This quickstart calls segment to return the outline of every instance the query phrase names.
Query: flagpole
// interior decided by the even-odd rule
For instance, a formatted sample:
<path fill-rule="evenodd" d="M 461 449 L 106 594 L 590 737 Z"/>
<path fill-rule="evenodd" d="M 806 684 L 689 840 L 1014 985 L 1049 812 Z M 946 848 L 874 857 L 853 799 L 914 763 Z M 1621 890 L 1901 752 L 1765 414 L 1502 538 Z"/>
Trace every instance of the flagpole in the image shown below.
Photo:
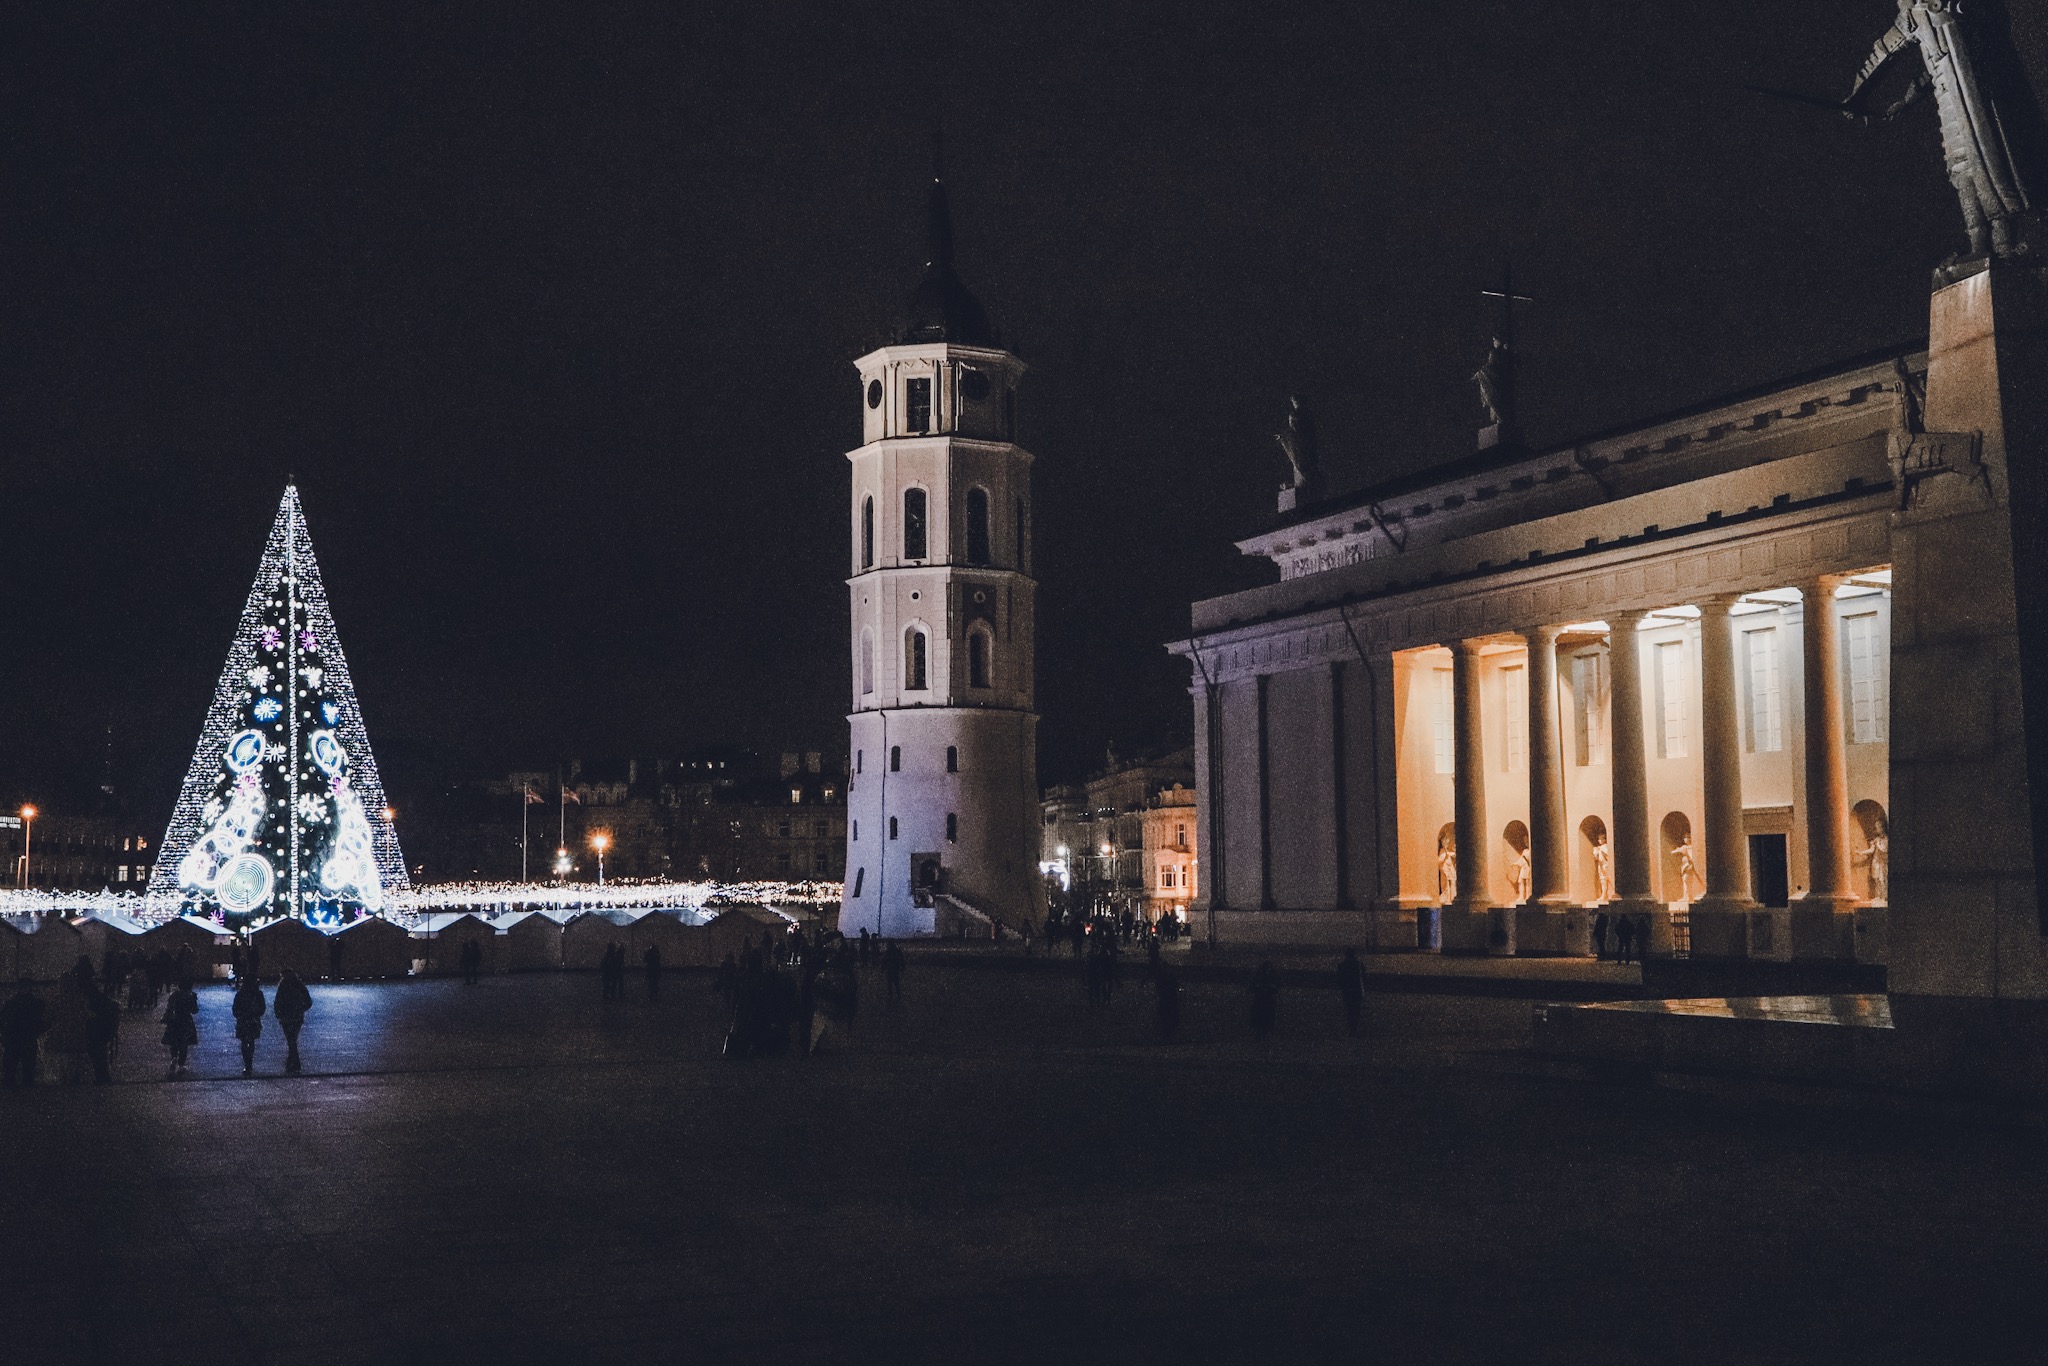
<path fill-rule="evenodd" d="M 522 814 L 522 836 L 521 840 L 522 860 L 522 871 L 521 882 L 523 886 L 528 880 L 528 808 L 531 804 L 528 798 L 529 789 L 522 780 L 521 804 Z"/>

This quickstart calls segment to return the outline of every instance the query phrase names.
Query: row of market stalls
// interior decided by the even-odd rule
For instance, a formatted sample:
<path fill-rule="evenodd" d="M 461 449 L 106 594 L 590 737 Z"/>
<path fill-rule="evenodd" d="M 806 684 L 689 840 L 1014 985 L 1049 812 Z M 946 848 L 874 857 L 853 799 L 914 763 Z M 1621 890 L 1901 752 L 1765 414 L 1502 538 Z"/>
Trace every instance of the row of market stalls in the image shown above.
<path fill-rule="evenodd" d="M 470 912 L 420 916 L 411 928 L 380 916 L 365 916 L 331 933 L 290 918 L 273 921 L 237 936 L 213 921 L 184 916 L 149 923 L 97 910 L 75 918 L 55 914 L 0 917 L 0 980 L 54 980 L 85 956 L 99 969 L 111 950 L 148 959 L 166 953 L 174 975 L 199 981 L 227 977 L 251 954 L 261 977 L 273 980 L 288 966 L 307 979 L 358 980 L 462 973 L 465 944 L 479 945 L 481 970 L 488 973 L 597 969 L 611 944 L 623 945 L 630 965 L 639 966 L 649 948 L 658 949 L 664 967 L 708 967 L 786 934 L 795 921 L 787 914 L 760 905 L 735 905 L 698 924 L 696 913 L 664 909 L 583 911 L 521 910 L 487 918 Z"/>

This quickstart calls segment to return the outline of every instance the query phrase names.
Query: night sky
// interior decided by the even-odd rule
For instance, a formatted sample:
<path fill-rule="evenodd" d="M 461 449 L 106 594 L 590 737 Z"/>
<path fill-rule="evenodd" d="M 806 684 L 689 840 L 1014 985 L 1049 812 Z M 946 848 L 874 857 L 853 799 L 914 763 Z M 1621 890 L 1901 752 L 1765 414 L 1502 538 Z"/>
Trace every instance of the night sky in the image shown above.
<path fill-rule="evenodd" d="M 1890 0 L 1649 4 L 554 4 L 265 4 L 14 7 L 0 34 L 0 622 L 0 802 L 77 803 L 110 767 L 124 799 L 160 816 L 176 792 L 287 474 L 296 474 L 376 754 L 394 795 L 578 755 L 671 754 L 701 742 L 844 749 L 848 449 L 860 439 L 854 357 L 891 337 L 920 269 L 931 126 L 943 124 L 961 273 L 1027 363 L 1020 437 L 1036 454 L 1043 778 L 1190 731 L 1184 664 L 1164 654 L 1194 599 L 1263 579 L 1230 545 L 1268 517 L 1285 466 L 1271 438 L 1290 388 L 1310 396 L 1338 489 L 1468 454 L 1481 416 L 1467 378 L 1483 356 L 1502 257 L 1537 302 L 1521 318 L 1524 421 L 1539 444 L 1643 417 L 1924 333 L 1928 267 L 1963 243 L 1929 104 L 1875 129 L 1745 92 L 1744 82 L 1840 94 L 1894 11 Z M 2039 73 L 2040 28 L 2015 35 Z"/>

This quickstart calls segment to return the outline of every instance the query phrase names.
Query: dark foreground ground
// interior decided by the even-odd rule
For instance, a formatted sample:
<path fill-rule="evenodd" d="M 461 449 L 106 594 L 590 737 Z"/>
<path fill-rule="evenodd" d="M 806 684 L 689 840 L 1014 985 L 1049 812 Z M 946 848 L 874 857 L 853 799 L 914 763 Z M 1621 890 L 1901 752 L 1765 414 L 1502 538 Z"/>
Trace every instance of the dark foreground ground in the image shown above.
<path fill-rule="evenodd" d="M 1518 1071 L 1508 1055 L 1528 1033 L 1528 1002 L 1409 994 L 1380 1001 L 1371 1038 L 1348 1040 L 1335 998 L 1290 989 L 1276 1040 L 1248 1038 L 1241 988 L 1191 983 L 1182 1044 L 1156 1046 L 1143 984 L 1092 1010 L 1075 974 L 997 972 L 913 961 L 902 1008 L 886 1011 L 873 974 L 852 1049 L 822 1057 L 726 1062 L 707 978 L 671 976 L 659 1001 L 601 1002 L 595 977 L 543 977 L 317 988 L 303 1078 L 284 1079 L 273 1021 L 252 1082 L 240 1079 L 222 988 L 205 991 L 196 1079 L 165 1083 L 154 1029 L 131 1026 L 120 1086 L 0 1094 L 0 1363 L 753 1361 L 760 1362 L 1967 1362 L 2048 1360 L 2048 1171 L 2039 1134 L 1548 1080 Z"/>

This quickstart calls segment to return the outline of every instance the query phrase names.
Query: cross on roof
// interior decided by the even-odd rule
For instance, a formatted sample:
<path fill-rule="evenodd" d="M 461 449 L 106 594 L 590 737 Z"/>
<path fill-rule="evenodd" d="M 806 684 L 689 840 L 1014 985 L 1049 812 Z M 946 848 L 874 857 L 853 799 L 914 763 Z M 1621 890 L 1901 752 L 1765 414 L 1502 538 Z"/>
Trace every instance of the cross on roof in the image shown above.
<path fill-rule="evenodd" d="M 1513 306 L 1516 302 L 1533 303 L 1535 299 L 1514 292 L 1511 261 L 1504 261 L 1500 289 L 1481 289 L 1482 296 L 1501 300 L 1501 315 L 1500 340 L 1511 348 L 1513 344 L 1514 311 Z"/>

